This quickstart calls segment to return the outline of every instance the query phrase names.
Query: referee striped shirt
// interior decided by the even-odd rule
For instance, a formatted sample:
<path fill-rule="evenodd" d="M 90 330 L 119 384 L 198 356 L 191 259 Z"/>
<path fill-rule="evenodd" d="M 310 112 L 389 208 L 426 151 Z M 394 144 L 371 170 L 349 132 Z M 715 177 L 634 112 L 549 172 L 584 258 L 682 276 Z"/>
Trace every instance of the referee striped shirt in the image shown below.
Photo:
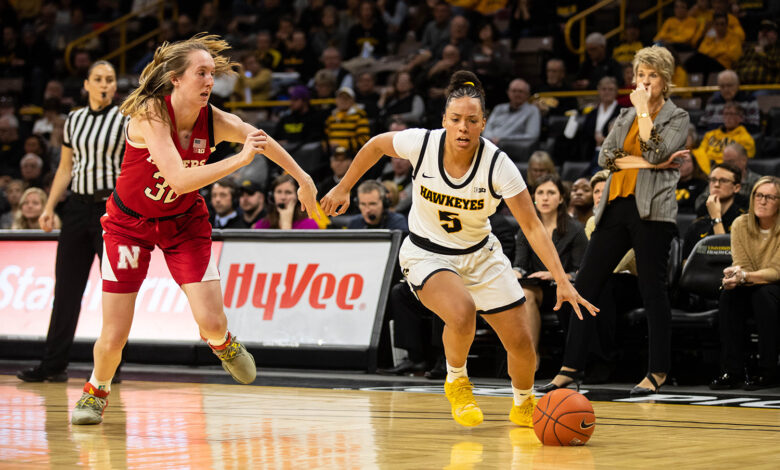
<path fill-rule="evenodd" d="M 118 106 L 113 105 L 96 112 L 88 106 L 70 113 L 65 123 L 63 144 L 73 150 L 73 163 L 71 192 L 84 195 L 93 195 L 98 191 L 112 190 L 119 174 L 125 149 L 124 127 L 128 118 L 121 114 Z"/>

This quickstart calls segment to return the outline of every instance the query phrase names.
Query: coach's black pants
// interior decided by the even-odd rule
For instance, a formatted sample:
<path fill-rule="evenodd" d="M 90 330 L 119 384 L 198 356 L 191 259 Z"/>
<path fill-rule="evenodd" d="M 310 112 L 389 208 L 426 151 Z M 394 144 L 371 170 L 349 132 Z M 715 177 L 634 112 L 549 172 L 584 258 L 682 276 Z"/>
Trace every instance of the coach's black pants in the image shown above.
<path fill-rule="evenodd" d="M 745 366 L 743 345 L 747 339 L 745 332 L 745 319 L 751 315 L 755 318 L 756 328 L 758 335 L 758 350 L 760 357 L 759 366 L 761 374 L 770 377 L 776 377 L 778 373 L 777 365 L 778 351 L 777 346 L 778 324 L 778 316 L 780 312 L 780 284 L 775 283 L 770 284 L 751 286 L 740 286 L 730 290 L 724 290 L 721 294 L 719 308 L 719 327 L 721 342 L 721 358 L 723 370 L 740 377 Z"/>
<path fill-rule="evenodd" d="M 105 213 L 105 202 L 94 202 L 82 197 L 71 196 L 66 203 L 62 215 L 62 226 L 59 237 L 56 257 L 54 299 L 52 313 L 41 366 L 43 370 L 53 373 L 66 370 L 69 360 L 69 353 L 72 346 L 77 325 L 83 296 L 91 267 L 96 255 L 102 258 L 102 229 L 99 218 Z"/>
<path fill-rule="evenodd" d="M 670 331 L 671 314 L 667 283 L 667 267 L 671 242 L 677 231 L 675 223 L 640 220 L 634 197 L 615 199 L 608 204 L 602 217 L 590 240 L 574 285 L 580 294 L 591 303 L 596 304 L 607 280 L 621 259 L 631 247 L 635 250 L 639 283 L 643 304 L 647 313 L 649 344 L 649 372 L 666 373 L 670 367 L 671 336 Z M 563 366 L 583 371 L 598 317 L 592 317 L 583 309 L 583 320 L 579 320 L 573 313 L 570 320 Z"/>

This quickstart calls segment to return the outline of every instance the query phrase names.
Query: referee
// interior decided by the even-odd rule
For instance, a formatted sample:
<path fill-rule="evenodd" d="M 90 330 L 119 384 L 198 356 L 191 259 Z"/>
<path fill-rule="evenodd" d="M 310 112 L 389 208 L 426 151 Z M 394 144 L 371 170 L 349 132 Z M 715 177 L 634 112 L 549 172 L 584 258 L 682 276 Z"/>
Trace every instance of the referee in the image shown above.
<path fill-rule="evenodd" d="M 69 353 L 74 339 L 83 295 L 95 254 L 102 258 L 103 244 L 100 218 L 105 212 L 105 202 L 112 191 L 119 173 L 125 148 L 124 127 L 127 119 L 120 114 L 119 107 L 111 104 L 117 88 L 115 70 L 109 62 L 97 61 L 90 67 L 84 87 L 88 95 L 88 106 L 70 113 L 66 121 L 60 162 L 54 178 L 47 204 L 39 219 L 41 228 L 48 233 L 53 229 L 54 209 L 70 184 L 71 193 L 61 213 L 62 222 L 56 258 L 55 277 L 55 290 L 52 314 L 42 360 L 39 366 L 17 372 L 17 377 L 26 382 L 66 382 Z"/>

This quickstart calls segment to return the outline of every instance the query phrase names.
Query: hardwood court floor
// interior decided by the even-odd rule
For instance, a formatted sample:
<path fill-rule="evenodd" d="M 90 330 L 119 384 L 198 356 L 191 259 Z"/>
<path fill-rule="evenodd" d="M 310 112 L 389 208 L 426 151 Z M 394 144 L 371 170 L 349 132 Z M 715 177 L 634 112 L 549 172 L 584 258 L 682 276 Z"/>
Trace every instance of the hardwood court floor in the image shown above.
<path fill-rule="evenodd" d="M 0 468 L 92 468 L 295 469 L 306 468 L 361 469 L 587 469 L 778 468 L 780 464 L 780 410 L 633 403 L 592 402 L 598 419 L 595 434 L 586 447 L 542 447 L 530 428 L 517 428 L 506 419 L 511 399 L 504 397 L 477 397 L 487 419 L 479 428 L 463 429 L 452 421 L 446 400 L 442 394 L 130 381 L 114 386 L 103 424 L 95 426 L 70 426 L 70 409 L 79 397 L 83 383 L 74 379 L 65 384 L 26 384 L 9 375 L 0 375 Z"/>

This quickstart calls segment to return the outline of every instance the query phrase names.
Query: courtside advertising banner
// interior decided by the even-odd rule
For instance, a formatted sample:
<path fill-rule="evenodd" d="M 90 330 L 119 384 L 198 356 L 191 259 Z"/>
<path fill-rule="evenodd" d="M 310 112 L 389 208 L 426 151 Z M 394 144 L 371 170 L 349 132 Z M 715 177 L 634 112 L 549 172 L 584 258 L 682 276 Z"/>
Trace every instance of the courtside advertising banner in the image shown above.
<path fill-rule="evenodd" d="M 284 242 L 276 240 L 228 241 L 224 243 L 219 266 L 221 273 L 225 307 L 231 331 L 243 342 L 252 343 L 268 347 L 329 346 L 369 346 L 376 316 L 385 271 L 392 244 L 390 240 L 319 240 L 313 241 L 292 240 Z"/>
<path fill-rule="evenodd" d="M 46 337 L 52 308 L 55 278 L 54 274 L 57 245 L 57 241 L 12 241 L 0 240 L 0 338 L 15 339 L 41 339 Z M 148 274 L 138 294 L 130 340 L 162 342 L 198 342 L 200 337 L 185 295 L 172 278 L 160 250 L 156 249 L 152 254 Z M 93 265 L 82 301 L 82 307 L 75 338 L 94 340 L 99 335 L 102 323 L 102 292 L 98 257 Z M 222 242 L 213 242 L 212 249 L 214 259 L 219 259 Z"/>

